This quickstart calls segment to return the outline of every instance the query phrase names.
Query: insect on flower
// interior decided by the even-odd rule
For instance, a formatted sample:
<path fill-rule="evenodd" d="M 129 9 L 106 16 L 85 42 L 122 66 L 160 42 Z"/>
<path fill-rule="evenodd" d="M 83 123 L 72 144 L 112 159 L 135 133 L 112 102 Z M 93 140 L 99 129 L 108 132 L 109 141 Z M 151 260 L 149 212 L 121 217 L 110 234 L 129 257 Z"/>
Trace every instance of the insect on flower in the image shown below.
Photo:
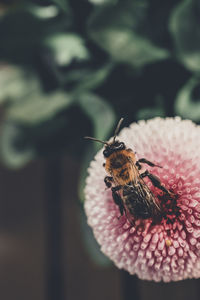
<path fill-rule="evenodd" d="M 121 216 L 125 214 L 130 223 L 134 225 L 137 219 L 143 220 L 151 218 L 153 222 L 158 223 L 162 218 L 164 214 L 164 206 L 167 202 L 173 203 L 175 196 L 172 191 L 167 190 L 161 182 L 159 178 L 148 171 L 149 170 L 142 171 L 142 164 L 147 164 L 148 166 L 162 168 L 162 167 L 144 158 L 136 159 L 136 155 L 132 149 L 126 147 L 124 143 L 116 139 L 116 137 L 120 128 L 123 118 L 121 118 L 116 128 L 112 142 L 106 142 L 90 137 L 84 137 L 104 144 L 105 146 L 103 154 L 106 161 L 103 165 L 108 175 L 104 179 L 106 187 L 111 189 L 114 202 L 119 208 Z M 152 184 L 162 192 L 164 201 L 162 204 L 162 196 L 156 198 L 144 180 L 145 177 L 148 177 Z M 169 218 L 166 222 L 173 222 Z"/>
<path fill-rule="evenodd" d="M 197 162 L 200 158 L 200 153 L 196 150 L 200 149 L 200 127 L 189 120 L 183 120 L 179 117 L 171 118 L 156 118 L 146 121 L 142 120 L 131 124 L 120 132 L 115 139 L 124 142 L 127 147 L 137 152 L 133 168 L 137 168 L 140 176 L 146 169 L 160 180 L 162 186 L 166 188 L 168 193 L 161 190 L 153 185 L 148 177 L 141 178 L 146 183 L 159 207 L 158 212 L 161 216 L 158 220 L 155 216 L 145 219 L 135 217 L 135 209 L 132 215 L 126 205 L 123 193 L 125 186 L 129 186 L 129 182 L 125 184 L 121 190 L 117 191 L 122 200 L 123 215 L 118 221 L 119 213 L 119 205 L 115 204 L 112 195 L 111 188 L 117 186 L 115 174 L 110 173 L 106 175 L 113 178 L 110 188 L 104 190 L 104 179 L 106 171 L 102 166 L 103 162 L 107 163 L 107 157 L 104 158 L 103 153 L 109 143 L 113 142 L 113 138 L 109 139 L 105 147 L 96 154 L 88 169 L 88 175 L 86 180 L 84 209 L 87 217 L 87 223 L 92 229 L 95 238 L 100 246 L 103 253 L 112 260 L 117 267 L 125 270 L 132 274 L 136 274 L 140 279 L 169 282 L 192 278 L 200 278 L 200 166 Z M 138 169 L 136 163 L 138 159 L 145 157 L 163 168 L 153 167 L 143 163 L 144 169 Z M 144 204 L 142 208 L 139 212 L 144 211 Z M 134 181 L 130 186 L 134 188 Z"/>

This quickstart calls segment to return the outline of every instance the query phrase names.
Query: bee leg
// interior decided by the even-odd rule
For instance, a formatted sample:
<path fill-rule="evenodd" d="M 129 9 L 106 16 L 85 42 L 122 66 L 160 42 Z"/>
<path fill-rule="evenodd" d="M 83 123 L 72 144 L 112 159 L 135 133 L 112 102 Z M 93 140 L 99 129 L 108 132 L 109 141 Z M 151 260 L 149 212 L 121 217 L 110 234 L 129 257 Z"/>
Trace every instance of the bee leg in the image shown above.
<path fill-rule="evenodd" d="M 112 192 L 120 191 L 118 190 L 122 189 L 122 186 L 121 185 L 117 185 L 119 186 L 112 187 L 111 191 L 112 189 Z"/>
<path fill-rule="evenodd" d="M 123 187 L 119 185 L 119 186 L 114 187 L 110 190 L 112 190 L 112 193 L 113 199 L 115 203 L 119 208 L 121 216 L 118 219 L 125 214 L 126 217 L 131 225 L 132 226 L 136 225 L 135 224 L 133 220 L 131 220 L 127 214 L 127 212 L 124 206 L 124 205 L 123 201 L 121 197 L 117 192 L 118 191 Z"/>
<path fill-rule="evenodd" d="M 113 177 L 109 176 L 106 176 L 104 179 L 105 184 L 107 188 L 111 188 L 112 187 Z"/>
<path fill-rule="evenodd" d="M 150 171 L 146 170 L 144 173 L 140 174 L 140 177 L 143 178 L 147 176 L 151 181 L 154 186 L 158 188 L 164 192 L 168 194 L 170 194 L 170 193 L 162 184 L 159 178 L 156 176 L 148 172 Z"/>
<path fill-rule="evenodd" d="M 141 170 L 142 167 L 140 163 L 138 162 L 140 161 L 136 161 L 135 165 L 137 166 L 138 170 Z"/>
<path fill-rule="evenodd" d="M 147 164 L 152 167 L 157 167 L 162 168 L 162 166 L 157 165 L 151 162 L 144 158 L 139 159 L 136 163 L 136 165 L 140 171 L 141 167 L 141 163 L 143 163 Z"/>
<path fill-rule="evenodd" d="M 124 211 L 125 211 L 122 199 L 118 193 L 117 192 L 116 188 L 120 187 L 121 190 L 121 186 L 117 186 L 117 187 L 112 188 L 112 193 L 113 199 L 115 203 L 119 208 L 121 216 L 123 216 Z"/>

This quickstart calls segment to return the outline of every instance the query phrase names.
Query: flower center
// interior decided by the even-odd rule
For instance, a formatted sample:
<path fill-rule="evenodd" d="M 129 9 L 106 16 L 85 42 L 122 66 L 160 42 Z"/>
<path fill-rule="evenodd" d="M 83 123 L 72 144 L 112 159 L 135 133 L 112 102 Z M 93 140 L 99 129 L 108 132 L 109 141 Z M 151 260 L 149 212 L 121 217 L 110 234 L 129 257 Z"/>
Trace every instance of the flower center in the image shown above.
<path fill-rule="evenodd" d="M 180 209 L 177 205 L 177 203 L 178 195 L 171 191 L 170 190 L 171 194 L 164 194 L 164 193 L 157 195 L 158 200 L 159 198 L 161 209 L 161 223 L 166 222 L 166 224 L 172 224 L 177 220 L 181 213 L 180 214 Z"/>

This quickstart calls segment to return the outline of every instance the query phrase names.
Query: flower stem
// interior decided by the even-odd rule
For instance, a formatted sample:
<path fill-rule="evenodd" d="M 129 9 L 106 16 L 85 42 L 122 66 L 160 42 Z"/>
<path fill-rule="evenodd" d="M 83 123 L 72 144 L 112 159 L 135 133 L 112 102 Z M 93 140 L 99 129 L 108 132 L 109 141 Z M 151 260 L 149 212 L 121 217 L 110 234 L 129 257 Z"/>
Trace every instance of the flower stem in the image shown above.
<path fill-rule="evenodd" d="M 123 300 L 140 300 L 140 296 L 139 292 L 138 283 L 139 279 L 134 275 L 130 275 L 129 273 L 125 271 L 121 271 L 121 276 L 122 288 Z"/>
<path fill-rule="evenodd" d="M 64 300 L 63 274 L 61 256 L 62 245 L 61 241 L 62 234 L 61 213 L 61 158 L 51 158 L 47 160 L 46 169 L 46 209 L 46 224 L 47 228 L 46 237 L 46 268 L 47 291 L 46 300 Z"/>

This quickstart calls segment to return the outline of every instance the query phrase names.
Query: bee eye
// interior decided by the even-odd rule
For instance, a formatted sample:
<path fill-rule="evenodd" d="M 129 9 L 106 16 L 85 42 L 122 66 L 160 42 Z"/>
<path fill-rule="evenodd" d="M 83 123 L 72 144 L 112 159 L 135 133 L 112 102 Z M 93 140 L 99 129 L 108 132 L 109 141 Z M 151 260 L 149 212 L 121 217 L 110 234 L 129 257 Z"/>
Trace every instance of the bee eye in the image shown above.
<path fill-rule="evenodd" d="M 109 151 L 108 150 L 104 150 L 103 153 L 104 157 L 108 157 L 109 155 Z"/>

